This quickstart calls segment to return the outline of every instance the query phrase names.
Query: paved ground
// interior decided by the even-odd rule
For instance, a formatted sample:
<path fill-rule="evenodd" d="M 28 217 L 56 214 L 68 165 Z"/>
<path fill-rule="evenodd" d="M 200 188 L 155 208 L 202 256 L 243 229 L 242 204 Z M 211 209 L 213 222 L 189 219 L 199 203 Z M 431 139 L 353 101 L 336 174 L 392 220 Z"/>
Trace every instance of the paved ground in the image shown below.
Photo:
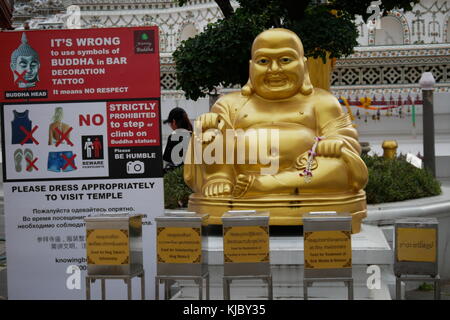
<path fill-rule="evenodd" d="M 408 290 L 405 292 L 405 296 L 406 300 L 433 300 L 434 298 L 434 292 L 431 288 L 425 291 L 423 290 L 419 290 L 418 287 L 422 284 L 420 283 L 415 284 L 416 288 L 416 289 L 412 290 Z M 450 300 L 450 281 L 448 280 L 446 281 L 442 281 L 441 284 L 441 300 Z"/>

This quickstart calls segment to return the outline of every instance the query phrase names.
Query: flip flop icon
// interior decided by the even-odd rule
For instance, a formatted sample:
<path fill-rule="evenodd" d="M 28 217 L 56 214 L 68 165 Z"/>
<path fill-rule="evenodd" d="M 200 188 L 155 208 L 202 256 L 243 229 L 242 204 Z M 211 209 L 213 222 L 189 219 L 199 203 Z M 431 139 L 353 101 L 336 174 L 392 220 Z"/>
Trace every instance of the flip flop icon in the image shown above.
<path fill-rule="evenodd" d="M 29 161 L 33 160 L 33 154 L 31 150 L 29 149 L 25 149 L 24 151 L 24 155 L 25 159 L 28 159 Z M 27 169 L 26 170 L 30 172 L 34 169 L 33 168 L 32 166 L 27 167 Z"/>
<path fill-rule="evenodd" d="M 22 165 L 21 165 L 23 158 L 23 153 L 21 149 L 17 149 L 14 153 L 14 158 L 15 168 L 16 172 L 21 172 L 22 168 Z"/>

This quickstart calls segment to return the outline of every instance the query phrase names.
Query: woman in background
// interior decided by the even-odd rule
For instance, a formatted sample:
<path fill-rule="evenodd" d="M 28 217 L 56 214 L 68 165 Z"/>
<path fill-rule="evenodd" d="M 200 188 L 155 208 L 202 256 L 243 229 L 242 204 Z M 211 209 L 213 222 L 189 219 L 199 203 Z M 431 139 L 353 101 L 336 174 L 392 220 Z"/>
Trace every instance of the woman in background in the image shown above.
<path fill-rule="evenodd" d="M 164 124 L 169 124 L 173 131 L 169 136 L 163 155 L 164 165 L 164 171 L 166 172 L 171 169 L 181 166 L 183 163 L 185 152 L 187 149 L 193 129 L 192 125 L 186 112 L 184 109 L 177 107 L 171 110 L 168 117 L 164 122 Z"/>

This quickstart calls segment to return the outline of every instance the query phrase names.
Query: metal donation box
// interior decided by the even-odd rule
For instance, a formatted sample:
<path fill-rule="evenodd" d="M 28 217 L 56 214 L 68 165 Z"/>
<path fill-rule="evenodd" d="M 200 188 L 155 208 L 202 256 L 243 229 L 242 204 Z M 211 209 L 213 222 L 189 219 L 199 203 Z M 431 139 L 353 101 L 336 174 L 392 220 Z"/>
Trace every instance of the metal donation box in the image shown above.
<path fill-rule="evenodd" d="M 131 278 L 137 276 L 141 278 L 142 294 L 142 298 L 144 298 L 144 278 L 143 261 L 142 238 L 142 215 L 114 214 L 104 214 L 85 217 L 86 229 L 87 275 L 86 279 L 87 283 L 87 298 L 90 299 L 90 283 L 98 279 L 102 279 L 102 298 L 105 299 L 105 279 L 123 279 L 128 285 L 128 296 L 131 300 Z"/>
<path fill-rule="evenodd" d="M 269 214 L 256 212 L 254 213 L 243 211 L 229 211 L 222 216 L 223 227 L 224 265 L 224 276 L 265 275 L 270 274 L 269 230 Z"/>
<path fill-rule="evenodd" d="M 169 281 L 179 280 L 183 279 L 196 281 L 199 285 L 199 297 L 202 298 L 202 282 L 205 278 L 207 283 L 206 289 L 207 293 L 207 299 L 209 299 L 209 276 L 207 264 L 207 224 L 208 214 L 197 214 L 194 212 L 166 212 L 165 215 L 156 218 L 157 236 L 156 242 L 157 250 L 157 274 L 155 283 L 156 293 L 156 299 L 159 295 L 159 281 L 164 281 L 166 292 L 166 298 L 168 298 Z"/>
<path fill-rule="evenodd" d="M 394 272 L 396 275 L 407 274 L 427 275 L 434 276 L 438 274 L 438 243 L 437 239 L 438 233 L 438 221 L 434 218 L 409 218 L 397 220 L 395 224 L 395 257 Z"/>
<path fill-rule="evenodd" d="M 304 298 L 307 299 L 307 289 L 313 282 L 320 281 L 343 281 L 348 287 L 348 299 L 353 299 L 352 259 L 351 232 L 351 217 L 348 213 L 326 212 L 311 212 L 303 215 L 304 233 Z"/>
<path fill-rule="evenodd" d="M 87 217 L 85 218 L 86 226 L 86 243 L 88 268 L 87 270 L 89 275 L 128 275 L 143 269 L 142 232 L 142 215 L 117 215 L 102 215 Z"/>
<path fill-rule="evenodd" d="M 155 218 L 157 225 L 157 275 L 181 275 L 200 276 L 207 272 L 207 241 L 206 222 L 209 215 L 203 214 L 198 214 L 191 212 L 186 212 L 182 213 L 167 213 L 163 216 Z"/>
<path fill-rule="evenodd" d="M 222 215 L 223 231 L 224 280 L 224 299 L 229 299 L 230 295 L 229 286 L 232 280 L 238 279 L 255 278 L 260 278 L 267 282 L 269 286 L 269 290 L 268 295 L 269 299 L 273 299 L 272 288 L 272 280 L 270 264 L 269 231 L 269 213 L 265 212 L 249 211 L 241 210 L 243 211 L 230 211 Z"/>
<path fill-rule="evenodd" d="M 407 218 L 395 220 L 395 255 L 394 272 L 397 278 L 396 285 L 396 289 L 397 299 L 400 299 L 401 293 L 400 283 L 403 281 L 431 281 L 435 283 L 435 299 L 440 299 L 440 279 L 438 271 L 438 222 L 436 218 Z M 407 277 L 407 275 L 420 275 L 423 277 Z"/>

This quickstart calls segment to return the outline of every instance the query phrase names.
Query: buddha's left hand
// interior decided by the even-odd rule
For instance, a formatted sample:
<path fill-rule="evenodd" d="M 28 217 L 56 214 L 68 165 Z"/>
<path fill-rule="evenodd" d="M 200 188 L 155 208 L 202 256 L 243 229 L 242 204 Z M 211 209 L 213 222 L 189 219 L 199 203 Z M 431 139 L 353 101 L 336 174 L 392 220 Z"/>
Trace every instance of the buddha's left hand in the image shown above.
<path fill-rule="evenodd" d="M 344 144 L 343 141 L 339 140 L 331 139 L 324 139 L 319 142 L 316 150 L 317 156 L 333 157 L 337 157 L 337 158 L 341 157 L 342 153 L 341 150 Z"/>

